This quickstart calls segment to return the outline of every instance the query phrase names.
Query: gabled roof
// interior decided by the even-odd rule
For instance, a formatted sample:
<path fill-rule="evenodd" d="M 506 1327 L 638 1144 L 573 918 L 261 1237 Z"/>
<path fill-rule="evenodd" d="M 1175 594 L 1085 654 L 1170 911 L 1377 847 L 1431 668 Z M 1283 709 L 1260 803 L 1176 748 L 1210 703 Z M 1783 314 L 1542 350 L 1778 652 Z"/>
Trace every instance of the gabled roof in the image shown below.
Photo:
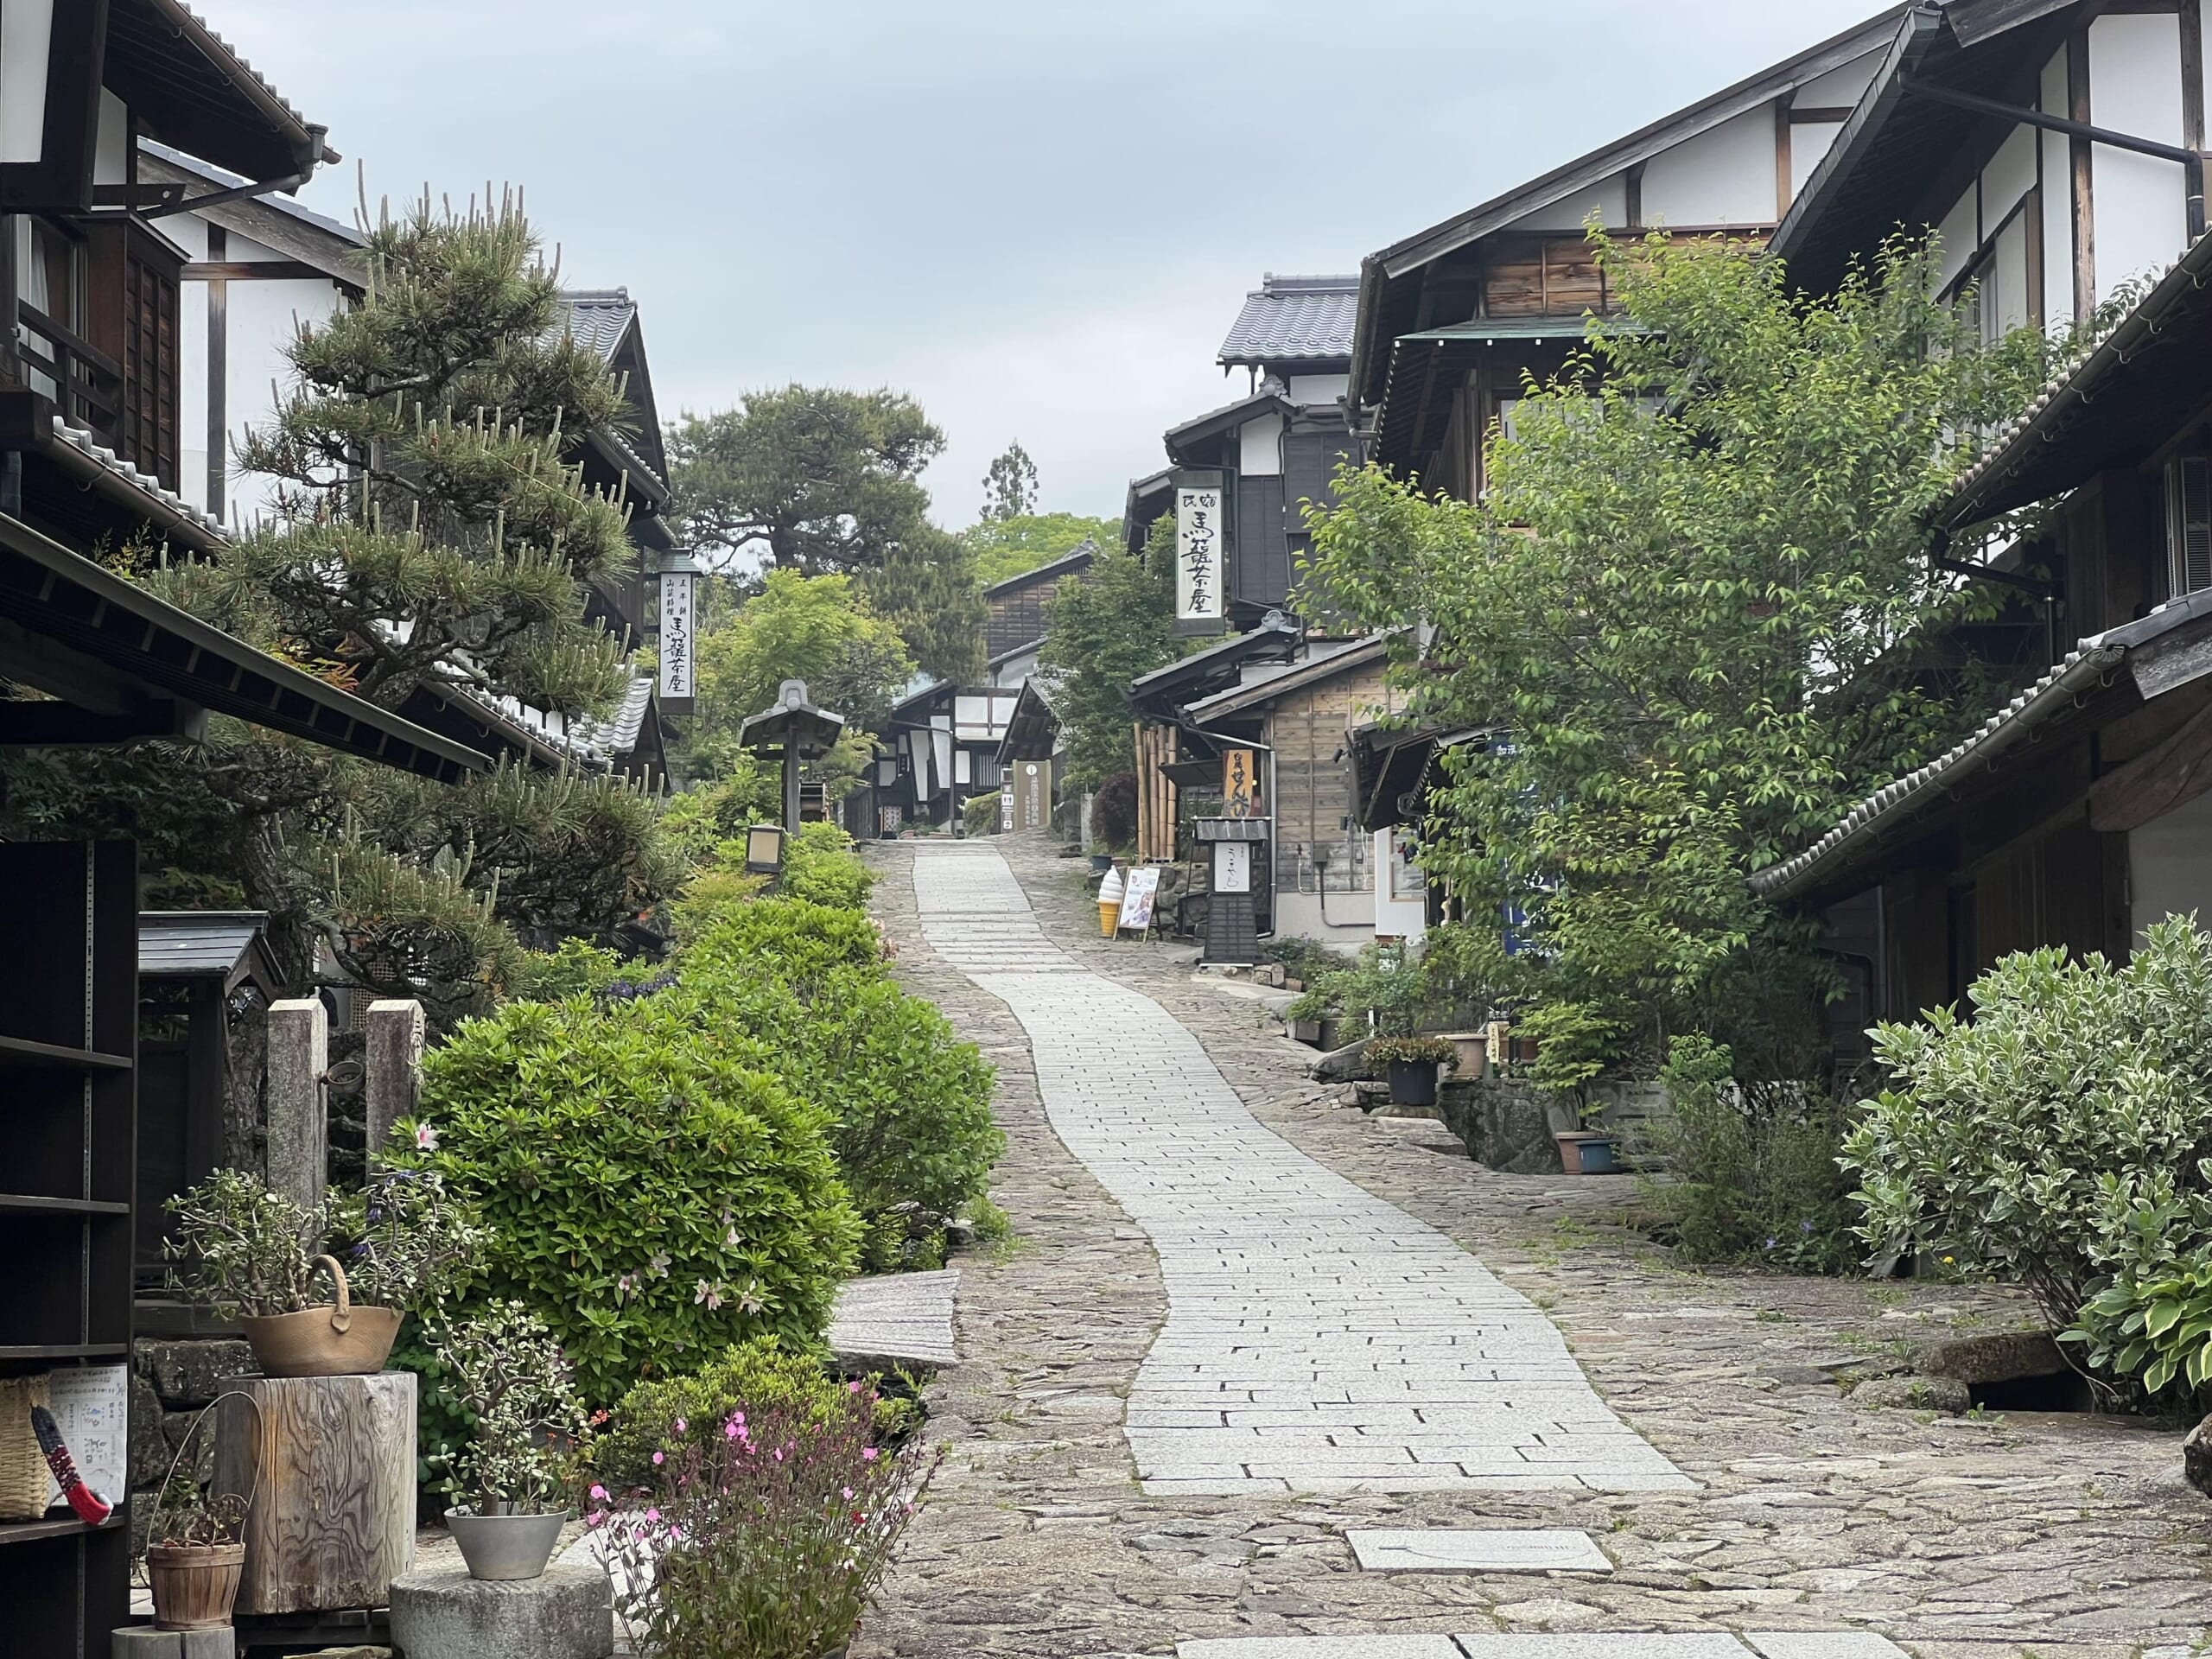
<path fill-rule="evenodd" d="M 1168 429 L 1163 437 L 1172 459 L 1186 446 L 1226 433 L 1268 413 L 1294 414 L 1297 407 L 1277 390 L 1266 387 L 1252 395 Z"/>
<path fill-rule="evenodd" d="M 594 353 L 622 377 L 636 421 L 635 433 L 626 435 L 604 428 L 594 430 L 589 442 L 610 464 L 629 480 L 632 489 L 658 508 L 668 501 L 667 467 L 643 343 L 639 308 L 626 287 L 609 289 L 567 290 L 562 296 L 563 313 L 556 328 Z"/>
<path fill-rule="evenodd" d="M 262 967 L 272 986 L 277 982 L 259 943 L 269 913 L 262 911 L 210 912 L 142 912 L 138 918 L 138 971 L 142 976 L 216 980 L 227 990 L 239 978 L 246 977 L 257 965 Z"/>
<path fill-rule="evenodd" d="M 1055 560 L 1005 579 L 985 588 L 983 592 L 986 599 L 1008 593 L 1047 579 L 1057 579 L 1087 569 L 1094 561 L 1098 550 L 1094 541 L 1087 539 Z"/>
<path fill-rule="evenodd" d="M 1165 510 L 1173 493 L 1173 467 L 1131 481 L 1127 491 L 1122 524 L 1122 536 L 1125 550 L 1134 556 L 1142 552 L 1151 524 Z"/>
<path fill-rule="evenodd" d="M 260 241 L 357 290 L 365 279 L 365 238 L 353 226 L 315 212 L 289 197 L 274 194 L 194 207 L 188 197 L 183 209 Z M 251 182 L 240 175 L 149 138 L 140 139 L 142 175 L 145 177 L 209 187 L 202 194 L 234 190 Z"/>
<path fill-rule="evenodd" d="M 1370 665 L 1386 658 L 1390 641 L 1406 630 L 1397 629 L 1361 639 L 1309 642 L 1304 659 L 1289 662 L 1271 671 L 1262 669 L 1244 683 L 1189 705 L 1185 711 L 1190 720 L 1202 725 L 1259 709 L 1280 697 Z"/>
<path fill-rule="evenodd" d="M 111 0 L 104 77 L 106 85 L 128 104 L 142 131 L 188 149 L 206 160 L 260 182 L 305 176 L 317 165 L 341 159 L 325 142 L 325 129 L 308 122 L 181 0 Z"/>
<path fill-rule="evenodd" d="M 1898 26 L 1881 67 L 1823 159 L 1803 186 L 1769 244 L 1797 287 L 1814 292 L 1832 291 L 1856 258 L 1865 258 L 1900 227 L 1917 230 L 1936 161 L 1948 160 L 2005 132 L 1991 118 L 1910 92 L 1912 81 L 2017 105 L 2035 101 L 2034 77 L 2074 22 L 2080 0 L 1955 0 L 1950 6 L 1915 5 Z"/>
<path fill-rule="evenodd" d="M 1304 636 L 1300 624 L 1281 611 L 1270 612 L 1255 629 L 1224 639 L 1134 679 L 1128 689 L 1132 703 L 1157 714 L 1180 715 L 1176 705 L 1187 695 L 1205 693 L 1208 685 L 1222 676 L 1236 676 L 1245 664 L 1274 656 L 1283 660 L 1297 649 Z"/>
<path fill-rule="evenodd" d="M 1384 291 L 1390 284 L 1453 252 L 1752 110 L 1771 99 L 1881 49 L 1891 41 L 1910 7 L 1897 3 L 1870 20 L 1689 106 L 1370 256 L 1363 261 L 1353 359 L 1353 397 L 1369 402 L 1396 331 L 1385 324 Z"/>
<path fill-rule="evenodd" d="M 1261 289 L 1248 295 L 1243 309 L 1220 349 L 1217 361 L 1224 365 L 1349 360 L 1352 348 L 1359 282 L 1357 276 L 1298 276 L 1268 274 Z"/>
<path fill-rule="evenodd" d="M 608 289 L 581 289 L 564 291 L 562 296 L 567 330 L 580 342 L 597 351 L 603 359 L 611 362 L 626 334 L 639 318 L 639 308 L 626 287 Z"/>

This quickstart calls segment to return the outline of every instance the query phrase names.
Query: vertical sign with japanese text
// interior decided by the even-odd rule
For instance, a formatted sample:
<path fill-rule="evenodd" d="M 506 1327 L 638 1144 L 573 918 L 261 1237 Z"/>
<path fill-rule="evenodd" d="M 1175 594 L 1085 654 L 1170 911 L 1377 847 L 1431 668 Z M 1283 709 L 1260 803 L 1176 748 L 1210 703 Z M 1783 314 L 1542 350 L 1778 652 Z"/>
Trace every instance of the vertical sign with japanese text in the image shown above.
<path fill-rule="evenodd" d="M 1241 819 L 1260 816 L 1259 791 L 1256 786 L 1254 751 L 1245 749 L 1230 749 L 1223 753 L 1223 817 Z"/>
<path fill-rule="evenodd" d="M 1194 630 L 1220 627 L 1225 618 L 1226 539 L 1224 491 L 1217 484 L 1178 487 L 1176 493 L 1177 622 Z"/>
<path fill-rule="evenodd" d="M 695 696 L 693 622 L 696 575 L 687 572 L 663 574 L 659 580 L 659 690 L 664 702 L 690 702 Z"/>

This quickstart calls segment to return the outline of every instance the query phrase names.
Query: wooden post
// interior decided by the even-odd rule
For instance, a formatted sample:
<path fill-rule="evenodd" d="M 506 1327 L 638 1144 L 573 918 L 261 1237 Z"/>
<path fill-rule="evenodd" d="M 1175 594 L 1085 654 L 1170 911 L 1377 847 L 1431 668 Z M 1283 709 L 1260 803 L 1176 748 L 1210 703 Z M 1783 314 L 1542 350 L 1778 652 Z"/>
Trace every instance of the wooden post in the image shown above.
<path fill-rule="evenodd" d="M 800 761 L 796 743 L 787 743 L 784 748 L 782 763 L 783 822 L 788 835 L 796 836 L 800 823 Z"/>
<path fill-rule="evenodd" d="M 377 1376 L 277 1379 L 254 1377 L 226 1380 L 221 1388 L 245 1396 L 223 1398 L 217 1412 L 215 1491 L 252 1495 L 238 1611 L 259 1614 L 336 1611 L 385 1605 L 391 1580 L 410 1569 L 416 1526 L 416 1444 L 417 1377 L 407 1371 Z"/>
<path fill-rule="evenodd" d="M 425 1019 L 422 1005 L 414 1000 L 395 999 L 372 1001 L 366 1014 L 365 1096 L 367 1170 L 372 1176 L 379 1168 L 395 1123 L 415 1114 L 420 1101 Z"/>
<path fill-rule="evenodd" d="M 327 1060 L 327 1015 L 319 998 L 277 1000 L 270 1008 L 267 1102 L 267 1179 L 271 1189 L 310 1209 L 321 1201 L 327 1185 L 327 1135 L 324 1094 Z"/>

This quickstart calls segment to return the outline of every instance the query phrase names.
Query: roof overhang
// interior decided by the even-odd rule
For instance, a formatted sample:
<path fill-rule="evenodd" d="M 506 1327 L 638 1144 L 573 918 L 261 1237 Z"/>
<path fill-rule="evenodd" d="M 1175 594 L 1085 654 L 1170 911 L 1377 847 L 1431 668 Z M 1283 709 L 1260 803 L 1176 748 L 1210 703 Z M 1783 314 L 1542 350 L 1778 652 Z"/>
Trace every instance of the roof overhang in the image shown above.
<path fill-rule="evenodd" d="M 1403 628 L 1391 630 L 1292 667 L 1256 684 L 1236 686 L 1189 704 L 1185 712 L 1192 721 L 1204 725 L 1259 710 L 1279 697 L 1372 665 L 1386 658 L 1392 640 L 1408 632 Z"/>
<path fill-rule="evenodd" d="M 1058 751 L 1060 721 L 1051 704 L 1050 696 L 1038 679 L 1033 678 L 1024 683 L 996 754 L 1001 763 L 1015 760 L 1041 760 L 1050 759 Z"/>
<path fill-rule="evenodd" d="M 1297 650 L 1304 639 L 1303 626 L 1281 612 L 1270 612 L 1259 626 L 1135 679 L 1128 688 L 1131 702 L 1140 712 L 1171 723 L 1180 723 L 1185 703 L 1231 684 L 1249 662 L 1286 659 Z"/>
<path fill-rule="evenodd" d="M 1055 560 L 1005 579 L 983 589 L 984 597 L 988 600 L 1048 579 L 1057 579 L 1087 569 L 1094 561 L 1097 550 L 1094 541 L 1087 540 Z"/>
<path fill-rule="evenodd" d="M 1168 509 L 1173 499 L 1173 470 L 1170 468 L 1130 481 L 1126 496 L 1122 530 L 1125 550 L 1133 556 L 1142 552 L 1151 524 Z"/>
<path fill-rule="evenodd" d="M 25 457 L 24 502 L 57 536 L 89 545 L 105 537 L 119 545 L 149 527 L 176 549 L 213 557 L 227 545 L 227 536 L 218 522 L 127 462 L 91 435 L 62 421 L 54 401 L 25 388 L 0 387 L 0 451 L 18 451 Z"/>
<path fill-rule="evenodd" d="M 104 79 L 130 107 L 142 131 L 257 183 L 289 188 L 305 181 L 318 165 L 341 159 L 325 142 L 325 128 L 307 122 L 181 0 L 111 0 Z"/>
<path fill-rule="evenodd" d="M 205 709 L 361 758 L 448 783 L 488 765 L 485 756 L 257 651 L 10 518 L 0 515 L 0 675 L 62 700 L 0 704 L 0 743 L 41 746 L 171 734 L 149 727 L 133 731 L 132 721 L 156 721 L 183 709 Z M 91 718 L 79 738 L 70 736 L 72 710 Z"/>
<path fill-rule="evenodd" d="M 1169 457 L 1182 465 L 1205 465 L 1208 462 L 1185 454 L 1190 446 L 1227 435 L 1251 421 L 1270 414 L 1295 415 L 1298 407 L 1287 397 L 1271 391 L 1258 393 L 1168 429 L 1163 436 Z"/>

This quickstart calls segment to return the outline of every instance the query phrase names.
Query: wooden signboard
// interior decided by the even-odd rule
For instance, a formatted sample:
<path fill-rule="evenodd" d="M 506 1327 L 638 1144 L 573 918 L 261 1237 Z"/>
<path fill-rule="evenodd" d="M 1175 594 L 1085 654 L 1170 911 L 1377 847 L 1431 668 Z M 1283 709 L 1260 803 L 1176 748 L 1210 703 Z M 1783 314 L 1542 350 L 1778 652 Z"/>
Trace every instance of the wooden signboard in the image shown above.
<path fill-rule="evenodd" d="M 1124 893 L 1117 926 L 1118 930 L 1147 931 L 1152 925 L 1160 872 L 1157 867 L 1135 867 L 1128 871 L 1125 879 Z"/>
<path fill-rule="evenodd" d="M 1223 753 L 1223 817 L 1242 820 L 1261 815 L 1260 795 L 1257 785 L 1254 751 L 1247 749 L 1230 749 Z"/>

